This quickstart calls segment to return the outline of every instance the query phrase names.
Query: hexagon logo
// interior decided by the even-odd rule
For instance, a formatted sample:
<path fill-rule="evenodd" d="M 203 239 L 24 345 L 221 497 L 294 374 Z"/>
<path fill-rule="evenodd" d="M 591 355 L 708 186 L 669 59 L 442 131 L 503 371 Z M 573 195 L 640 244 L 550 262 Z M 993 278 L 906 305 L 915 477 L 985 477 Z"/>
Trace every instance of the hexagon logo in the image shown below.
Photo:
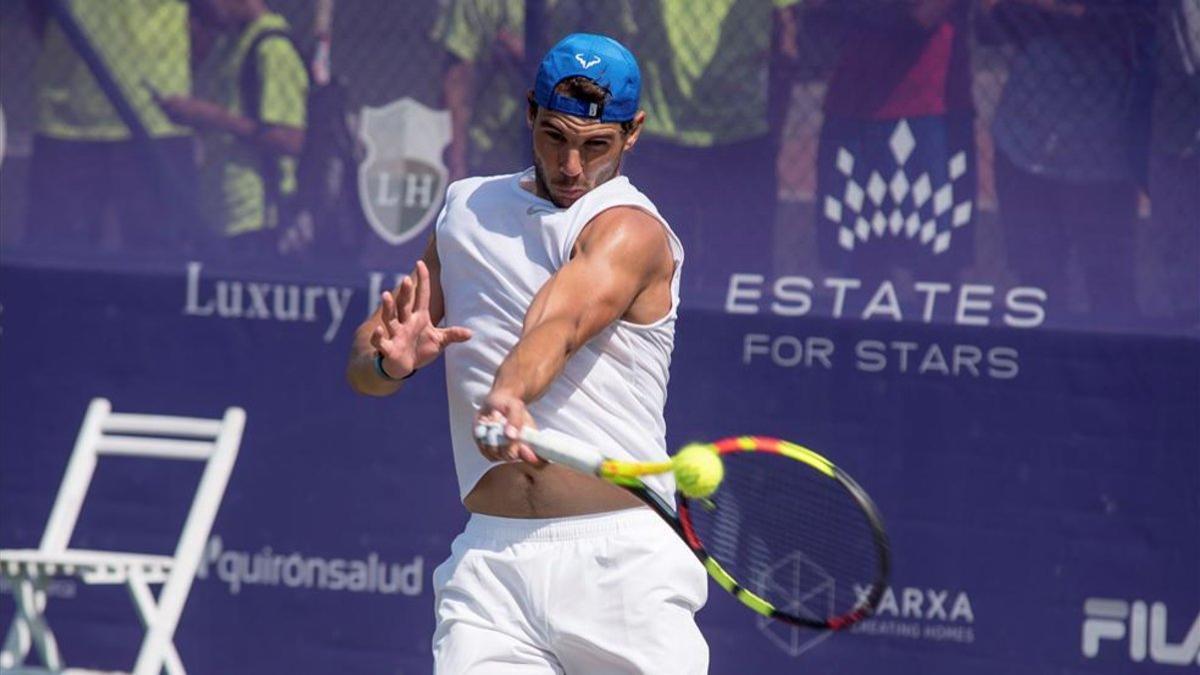
<path fill-rule="evenodd" d="M 781 610 L 800 616 L 822 621 L 833 615 L 836 592 L 836 580 L 819 565 L 800 552 L 796 551 L 763 570 L 755 582 L 754 591 L 761 596 L 773 598 Z M 797 657 L 821 643 L 832 635 L 832 631 L 815 632 L 762 617 L 758 617 L 757 628 L 789 656 Z"/>

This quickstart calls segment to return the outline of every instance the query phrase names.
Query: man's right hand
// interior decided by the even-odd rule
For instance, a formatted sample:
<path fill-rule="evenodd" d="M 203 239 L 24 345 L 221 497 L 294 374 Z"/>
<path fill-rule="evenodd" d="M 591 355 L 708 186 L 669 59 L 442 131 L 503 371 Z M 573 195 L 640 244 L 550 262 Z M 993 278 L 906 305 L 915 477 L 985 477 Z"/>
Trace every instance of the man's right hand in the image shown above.
<path fill-rule="evenodd" d="M 477 446 L 483 456 L 492 462 L 513 461 L 524 461 L 531 464 L 540 465 L 544 463 L 527 444 L 520 441 L 521 430 L 526 427 L 537 428 L 523 400 L 519 397 L 510 393 L 493 390 L 486 397 L 475 418 L 473 428 L 481 423 L 504 422 L 504 444 L 499 446 L 488 445 L 485 439 L 476 439 Z"/>
<path fill-rule="evenodd" d="M 439 328 L 432 323 L 429 309 L 431 284 L 428 269 L 423 261 L 417 261 L 415 275 L 406 277 L 394 292 L 384 292 L 381 297 L 381 325 L 377 326 L 370 336 L 370 344 L 383 357 L 382 364 L 385 371 L 392 378 L 402 378 L 435 360 L 448 345 L 465 341 L 471 338 L 471 331 L 461 326 Z"/>

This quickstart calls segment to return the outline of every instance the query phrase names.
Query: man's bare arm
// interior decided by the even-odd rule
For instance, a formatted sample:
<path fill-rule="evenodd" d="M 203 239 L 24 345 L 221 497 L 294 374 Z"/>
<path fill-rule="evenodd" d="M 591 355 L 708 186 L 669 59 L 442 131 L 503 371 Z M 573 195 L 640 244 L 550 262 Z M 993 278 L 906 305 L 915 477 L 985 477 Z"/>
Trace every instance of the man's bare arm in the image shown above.
<path fill-rule="evenodd" d="M 250 117 L 230 111 L 215 103 L 190 96 L 159 96 L 156 92 L 150 91 L 156 102 L 172 122 L 197 128 L 222 131 L 277 155 L 298 156 L 303 148 L 306 132 L 304 128 L 275 124 L 262 124 Z"/>
<path fill-rule="evenodd" d="M 438 328 L 444 316 L 444 302 L 440 281 L 440 262 L 438 258 L 435 238 L 431 237 L 422 259 L 412 273 L 392 292 L 383 292 L 379 307 L 356 331 L 346 373 L 349 384 L 357 393 L 374 396 L 387 396 L 399 390 L 404 383 L 398 379 L 385 379 L 376 369 L 376 354 L 383 354 L 384 371 L 393 378 L 402 378 L 433 361 L 450 344 L 470 339 L 470 330 L 459 327 Z"/>
<path fill-rule="evenodd" d="M 617 208 L 601 214 L 584 231 L 576 245 L 575 255 L 539 290 L 527 313 L 522 336 L 499 368 L 492 388 L 480 413 L 481 418 L 494 419 L 497 414 L 509 420 L 510 437 L 515 437 L 516 429 L 533 423 L 524 405 L 539 398 L 562 371 L 568 360 L 590 340 L 614 322 L 626 315 L 639 297 L 658 291 L 662 316 L 670 310 L 670 282 L 674 265 L 663 227 L 654 217 L 635 209 Z M 521 458 L 536 462 L 530 450 L 518 443 L 509 448 L 480 447 L 485 455 L 494 460 Z"/>
<path fill-rule="evenodd" d="M 278 155 L 298 157 L 303 150 L 306 136 L 306 129 L 292 126 L 268 124 L 259 125 L 258 131 L 251 137 L 253 142 L 263 148 Z"/>

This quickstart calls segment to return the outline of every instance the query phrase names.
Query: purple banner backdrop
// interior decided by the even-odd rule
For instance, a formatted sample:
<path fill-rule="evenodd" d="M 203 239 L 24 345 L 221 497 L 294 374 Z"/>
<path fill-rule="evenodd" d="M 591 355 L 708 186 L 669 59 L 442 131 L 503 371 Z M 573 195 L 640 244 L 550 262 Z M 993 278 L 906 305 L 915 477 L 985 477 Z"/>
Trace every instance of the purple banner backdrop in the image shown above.
<path fill-rule="evenodd" d="M 528 18 L 474 26 L 467 1 L 339 3 L 334 70 L 348 77 L 358 140 L 343 138 L 338 200 L 288 216 L 291 225 L 232 237 L 143 215 L 156 194 L 130 142 L 90 143 L 47 135 L 34 101 L 92 101 L 28 76 L 38 49 L 20 3 L 0 3 L 8 75 L 0 92 L 10 119 L 0 196 L 0 548 L 37 546 L 88 400 L 103 395 L 120 411 L 214 416 L 234 404 L 249 414 L 243 446 L 175 640 L 192 673 L 429 673 L 433 619 L 430 576 L 468 516 L 455 495 L 441 367 L 422 372 L 401 394 L 383 401 L 353 396 L 342 376 L 352 331 L 419 255 L 452 175 L 518 170 L 528 142 L 520 117 L 525 55 L 545 48 L 519 31 L 605 30 L 628 41 L 643 62 L 651 121 L 622 168 L 654 201 L 681 237 L 688 255 L 668 414 L 670 445 L 746 432 L 790 438 L 824 452 L 856 477 L 881 506 L 895 550 L 893 584 L 875 617 L 842 635 L 787 629 L 746 612 L 714 586 L 699 620 L 712 646 L 712 673 L 1173 673 L 1200 669 L 1200 310 L 1196 138 L 1196 17 L 1186 2 L 982 3 L 711 3 L 685 3 L 691 14 L 632 4 L 530 3 Z M 102 460 L 72 543 L 77 547 L 169 553 L 199 475 L 161 462 Z M 48 614 L 69 665 L 127 669 L 142 633 L 124 590 L 63 580 L 51 585 Z M 465 65 L 477 69 L 473 94 L 500 103 L 480 107 L 465 147 L 447 111 Z M 311 225 L 316 239 L 280 258 L 280 230 L 296 236 Z M 112 39 L 100 22 L 84 31 L 114 54 L 138 41 Z M 189 140 L 160 147 L 192 172 Z M 309 2 L 272 2 L 301 27 Z M 0 584 L 0 622 L 14 611 L 10 588 Z M 154 60 L 130 55 L 122 79 Z M 707 45 L 722 56 L 695 73 Z M 63 42 L 57 57 L 82 69 Z M 185 30 L 182 21 L 144 31 Z"/>
<path fill-rule="evenodd" d="M 1200 665 L 1200 420 L 1200 345 L 1194 336 L 1082 333 L 1030 326 L 1037 302 L 1012 289 L 980 290 L 985 284 L 896 296 L 914 315 L 861 318 L 880 282 L 836 293 L 847 281 L 815 281 L 811 302 L 824 316 L 792 316 L 807 283 L 747 270 L 726 278 L 725 308 L 685 310 L 681 320 L 668 415 L 671 444 L 746 432 L 790 437 L 831 455 L 876 496 L 896 547 L 894 585 L 876 617 L 847 634 L 824 636 L 764 622 L 714 588 L 700 620 L 712 647 L 712 672 L 964 673 L 1084 673 L 1185 672 Z M 392 400 L 359 399 L 341 381 L 349 334 L 399 269 L 366 270 L 361 276 L 258 276 L 189 261 L 121 271 L 54 267 L 8 259 L 0 269 L 0 379 L 0 541 L 6 547 L 36 547 L 88 399 L 105 395 L 120 410 L 214 416 L 231 404 L 249 412 L 242 450 L 176 637 L 181 657 L 192 672 L 232 673 L 429 672 L 432 625 L 430 575 L 466 518 L 454 492 L 441 371 L 433 367 Z M 102 460 L 73 545 L 168 553 L 198 475 L 147 461 Z M 52 586 L 49 613 L 68 663 L 127 669 L 141 630 L 124 591 L 65 581 Z M 1106 599 L 1122 616 L 1085 614 L 1088 599 Z M 6 593 L 0 607 L 7 619 L 14 606 Z"/>

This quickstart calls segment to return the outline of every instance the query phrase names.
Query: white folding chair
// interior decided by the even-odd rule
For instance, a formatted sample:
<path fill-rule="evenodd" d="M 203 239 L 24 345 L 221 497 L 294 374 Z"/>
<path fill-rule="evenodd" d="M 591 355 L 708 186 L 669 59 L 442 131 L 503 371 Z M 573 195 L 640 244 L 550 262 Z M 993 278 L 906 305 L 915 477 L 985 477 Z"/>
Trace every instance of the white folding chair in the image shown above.
<path fill-rule="evenodd" d="M 246 416 L 241 408 L 228 408 L 221 420 L 157 415 L 113 413 L 107 399 L 92 399 L 78 436 L 46 528 L 38 549 L 0 550 L 0 573 L 11 581 L 17 610 L 0 653 L 0 669 L 7 673 L 64 673 L 81 675 L 98 671 L 65 667 L 45 616 L 46 588 L 55 576 L 78 577 L 84 584 L 125 584 L 146 630 L 132 675 L 156 675 L 165 669 L 169 675 L 186 675 L 172 640 L 238 452 Z M 99 455 L 112 455 L 205 461 L 206 465 L 173 556 L 149 555 L 129 552 L 82 550 L 68 547 L 85 496 L 91 482 Z M 36 650 L 45 667 L 27 666 L 25 660 L 32 648 Z M 149 586 L 162 584 L 157 599 Z"/>

